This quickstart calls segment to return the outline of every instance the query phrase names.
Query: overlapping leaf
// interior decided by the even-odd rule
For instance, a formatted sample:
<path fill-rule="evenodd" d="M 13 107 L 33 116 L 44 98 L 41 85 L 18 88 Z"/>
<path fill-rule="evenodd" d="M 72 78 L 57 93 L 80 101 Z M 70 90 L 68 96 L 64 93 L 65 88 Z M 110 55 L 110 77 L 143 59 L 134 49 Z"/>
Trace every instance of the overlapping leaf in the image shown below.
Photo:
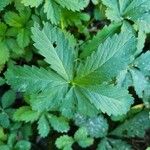
<path fill-rule="evenodd" d="M 66 38 L 65 40 L 65 35 L 58 29 L 54 27 L 47 23 L 44 27 L 42 31 L 40 30 L 39 29 L 37 26 L 32 29 L 33 35 L 33 39 L 35 42 L 35 46 L 39 51 L 40 54 L 45 57 L 45 61 L 50 64 L 52 69 L 54 70 L 59 74 L 66 80 L 68 81 L 72 80 L 73 76 L 73 70 L 74 54 L 73 49 L 69 44 L 69 42 Z"/>

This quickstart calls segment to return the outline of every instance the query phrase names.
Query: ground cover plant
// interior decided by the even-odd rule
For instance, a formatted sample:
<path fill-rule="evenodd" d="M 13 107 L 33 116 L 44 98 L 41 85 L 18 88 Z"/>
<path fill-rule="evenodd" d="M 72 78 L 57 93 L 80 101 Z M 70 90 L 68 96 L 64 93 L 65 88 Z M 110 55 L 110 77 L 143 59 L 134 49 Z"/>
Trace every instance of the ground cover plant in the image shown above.
<path fill-rule="evenodd" d="M 150 47 L 150 0 L 47 0 L 1 0 L 0 3 L 0 150 L 80 150 L 84 149 L 89 150 L 150 150 Z"/>

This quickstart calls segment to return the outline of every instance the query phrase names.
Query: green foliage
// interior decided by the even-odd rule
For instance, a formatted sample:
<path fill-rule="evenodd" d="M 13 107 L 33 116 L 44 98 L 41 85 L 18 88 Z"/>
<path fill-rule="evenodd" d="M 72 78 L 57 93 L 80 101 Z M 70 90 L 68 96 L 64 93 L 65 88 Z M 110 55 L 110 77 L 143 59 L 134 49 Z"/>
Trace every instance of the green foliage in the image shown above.
<path fill-rule="evenodd" d="M 64 135 L 60 137 L 56 140 L 56 142 L 55 143 L 57 147 L 57 148 L 65 150 L 72 150 L 72 148 L 71 147 L 74 142 L 73 138 L 68 136 L 69 135 Z"/>
<path fill-rule="evenodd" d="M 20 107 L 14 114 L 14 120 L 17 121 L 18 121 L 33 122 L 37 120 L 39 115 L 39 113 L 35 111 L 32 111 L 30 107 L 28 106 L 22 106 L 24 107 Z"/>
<path fill-rule="evenodd" d="M 97 150 L 132 150 L 132 147 L 124 141 L 120 140 L 104 138 L 105 139 L 101 139 L 103 140 L 99 143 Z"/>
<path fill-rule="evenodd" d="M 111 134 L 120 136 L 129 137 L 144 137 L 145 133 L 146 130 L 150 128 L 150 124 L 149 113 L 148 111 L 143 111 L 137 114 L 137 115 L 130 119 L 125 121 L 125 122 L 114 130 Z"/>
<path fill-rule="evenodd" d="M 91 137 L 95 137 L 96 138 L 101 137 L 101 138 L 106 136 L 108 131 L 108 126 L 107 121 L 102 115 L 95 117 L 87 118 L 79 114 L 76 114 L 75 119 L 76 126 L 77 125 L 83 127 L 85 127 L 86 128 L 88 133 Z"/>
<path fill-rule="evenodd" d="M 68 150 L 81 149 L 104 150 L 119 150 L 146 149 L 149 145 L 148 141 L 149 137 L 148 133 L 150 128 L 150 53 L 149 49 L 150 39 L 150 0 L 42 0 L 1 0 L 0 3 L 0 150 L 27 150 L 36 149 L 51 150 L 55 149 Z"/>

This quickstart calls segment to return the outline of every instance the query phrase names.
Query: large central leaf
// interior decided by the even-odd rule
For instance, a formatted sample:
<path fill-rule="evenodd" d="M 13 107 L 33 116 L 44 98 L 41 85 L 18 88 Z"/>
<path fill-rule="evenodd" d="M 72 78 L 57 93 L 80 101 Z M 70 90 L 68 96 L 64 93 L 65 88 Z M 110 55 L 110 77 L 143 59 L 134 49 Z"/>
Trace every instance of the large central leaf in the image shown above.
<path fill-rule="evenodd" d="M 86 59 L 85 64 L 81 64 L 79 67 L 77 74 L 77 76 L 74 82 L 77 84 L 81 85 L 82 84 L 99 84 L 112 78 L 116 76 L 121 70 L 125 69 L 130 62 L 133 54 L 136 48 L 136 42 L 135 38 L 132 34 L 128 33 L 122 33 L 118 35 L 114 35 L 112 38 L 108 38 L 104 43 L 100 45 L 97 51 L 92 53 L 92 55 Z"/>

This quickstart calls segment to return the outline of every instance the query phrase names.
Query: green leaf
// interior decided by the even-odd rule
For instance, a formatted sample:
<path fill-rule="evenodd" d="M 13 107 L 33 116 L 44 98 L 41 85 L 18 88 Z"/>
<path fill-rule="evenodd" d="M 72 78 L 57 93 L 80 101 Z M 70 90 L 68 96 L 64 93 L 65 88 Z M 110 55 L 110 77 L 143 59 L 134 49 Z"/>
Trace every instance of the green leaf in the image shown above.
<path fill-rule="evenodd" d="M 34 7 L 38 7 L 43 1 L 44 0 L 21 0 L 22 3 L 26 6 Z"/>
<path fill-rule="evenodd" d="M 51 125 L 54 129 L 55 130 L 59 132 L 63 132 L 61 133 L 66 132 L 70 129 L 69 124 L 65 118 L 63 117 L 58 117 L 54 115 L 50 115 L 49 113 L 48 118 L 48 119 Z"/>
<path fill-rule="evenodd" d="M 1 126 L 0 129 L 0 139 L 1 141 L 5 141 L 7 138 L 7 136 L 4 132 L 4 130 Z"/>
<path fill-rule="evenodd" d="M 50 21 L 53 23 L 51 24 L 58 24 L 60 22 L 61 18 L 61 9 L 59 5 L 53 0 L 46 0 L 45 4 L 44 5 L 44 12 L 47 13 L 47 18 L 51 20 Z"/>
<path fill-rule="evenodd" d="M 76 95 L 74 95 L 77 101 L 77 112 L 83 115 L 93 117 L 91 116 L 95 116 L 98 112 L 97 108 L 96 110 L 95 108 L 90 102 L 84 94 L 80 89 L 75 87 L 74 90 L 74 94 Z"/>
<path fill-rule="evenodd" d="M 23 92 L 27 91 L 29 92 L 42 91 L 45 89 L 49 88 L 51 89 L 58 86 L 62 86 L 65 84 L 66 84 L 64 80 L 56 74 L 50 70 L 48 71 L 43 68 L 38 68 L 34 66 L 31 67 L 27 66 L 23 66 L 25 67 L 17 66 L 19 67 L 13 66 L 15 67 L 8 68 L 7 72 L 5 74 L 6 80 L 7 78 L 7 83 L 11 85 L 13 88 L 14 89 Z"/>
<path fill-rule="evenodd" d="M 147 86 L 148 86 L 148 82 L 145 77 L 142 73 L 142 72 L 138 70 L 133 68 L 134 69 L 130 69 L 131 75 L 132 75 L 133 85 L 138 96 L 141 98 L 143 97 L 143 93 Z"/>
<path fill-rule="evenodd" d="M 88 137 L 87 129 L 83 127 L 81 128 L 79 128 L 75 134 L 74 137 L 75 141 L 77 141 L 80 146 L 84 148 L 88 147 L 93 144 L 94 140 L 93 138 Z"/>
<path fill-rule="evenodd" d="M 127 137 L 139 137 L 143 138 L 145 134 L 146 130 L 150 128 L 150 124 L 149 111 L 145 111 L 147 110 L 143 111 L 139 113 L 132 118 L 127 120 L 122 124 L 115 129 L 115 130 L 111 132 L 111 135 Z"/>
<path fill-rule="evenodd" d="M 65 96 L 65 98 L 64 98 L 60 108 L 60 110 L 63 116 L 70 118 L 72 118 L 74 116 L 75 110 L 75 104 L 74 91 L 72 87 L 67 93 Z"/>
<path fill-rule="evenodd" d="M 4 18 L 5 22 L 9 25 L 13 27 L 22 27 L 23 20 L 22 19 L 17 13 L 10 11 L 9 11 L 5 14 Z"/>
<path fill-rule="evenodd" d="M 5 43 L 5 42 L 0 41 L 0 65 L 2 65 L 6 63 L 9 59 L 9 50 L 6 44 Z"/>
<path fill-rule="evenodd" d="M 10 51 L 11 49 L 11 57 L 14 58 L 19 57 L 17 56 L 22 56 L 24 53 L 25 52 L 23 48 L 20 48 L 16 40 L 12 38 L 11 38 L 7 39 L 6 43 L 7 41 L 7 45 L 9 49 Z"/>
<path fill-rule="evenodd" d="M 6 81 L 4 81 L 6 80 L 1 77 L 0 78 L 0 86 L 4 85 Z"/>
<path fill-rule="evenodd" d="M 150 51 L 146 51 L 148 52 L 144 53 L 137 58 L 134 63 L 134 65 L 140 69 L 144 75 L 150 75 Z"/>
<path fill-rule="evenodd" d="M 10 124 L 9 117 L 5 112 L 1 112 L 3 113 L 0 113 L 0 125 L 4 128 L 8 128 Z"/>
<path fill-rule="evenodd" d="M 97 50 L 98 46 L 102 43 L 109 37 L 110 37 L 116 33 L 118 31 L 119 31 L 121 24 L 122 23 L 115 23 L 113 24 L 108 25 L 110 26 L 106 26 L 101 30 L 99 30 L 95 36 L 90 40 L 86 42 L 82 45 L 81 44 L 81 49 L 82 51 L 81 56 L 82 58 L 86 58 L 87 56 L 91 55 L 93 51 Z"/>
<path fill-rule="evenodd" d="M 101 138 L 107 135 L 108 127 L 108 125 L 106 119 L 101 115 L 96 117 L 90 118 L 88 119 L 85 125 L 86 129 L 87 127 L 88 134 L 92 137 L 96 137 L 96 138 L 100 137 Z"/>
<path fill-rule="evenodd" d="M 31 122 L 31 123 L 37 120 L 39 116 L 39 112 L 35 111 L 34 111 L 28 106 L 23 106 L 18 109 L 16 111 L 13 116 L 13 119 L 16 121 L 20 121 Z"/>
<path fill-rule="evenodd" d="M 62 135 L 64 136 L 61 136 L 58 138 L 57 139 L 55 143 L 55 144 L 58 149 L 67 150 L 72 150 L 72 148 L 71 147 L 74 142 L 74 139 L 71 137 L 67 135 Z"/>
<path fill-rule="evenodd" d="M 127 89 L 128 89 L 128 87 L 133 85 L 133 82 L 131 74 L 128 69 L 126 69 L 122 71 L 118 74 L 117 78 L 117 82 L 116 80 L 117 84 L 118 87 L 123 87 Z"/>
<path fill-rule="evenodd" d="M 17 40 L 18 44 L 21 48 L 23 48 L 29 45 L 30 41 L 30 32 L 26 29 L 23 29 L 19 30 L 19 32 L 17 36 Z"/>
<path fill-rule="evenodd" d="M 49 24 L 47 22 L 44 26 L 43 30 L 39 30 L 39 29 L 36 25 L 33 29 L 32 27 L 33 39 L 35 42 L 35 46 L 39 51 L 40 54 L 45 57 L 45 61 L 49 64 L 50 64 L 52 69 L 54 70 L 64 78 L 65 80 L 70 81 L 73 77 L 73 69 L 74 57 L 74 53 L 73 49 L 69 44 L 69 42 L 65 37 L 64 33 L 59 29 L 55 27 L 53 27 Z"/>
<path fill-rule="evenodd" d="M 107 113 L 109 115 L 115 115 L 115 116 L 127 113 L 127 112 L 130 108 L 130 107 L 133 102 L 132 98 L 128 93 L 128 91 L 122 88 L 117 87 L 109 85 L 102 85 L 100 86 L 93 86 L 86 88 L 88 87 L 80 87 L 79 89 L 84 96 L 86 97 L 87 101 L 88 101 L 93 104 L 95 108 L 103 112 L 103 113 Z"/>
<path fill-rule="evenodd" d="M 141 18 L 137 20 L 136 24 L 138 25 L 139 29 L 140 29 L 144 32 L 146 33 L 150 33 L 150 14 L 149 13 L 145 13 L 144 16 L 143 14 Z"/>
<path fill-rule="evenodd" d="M 10 90 L 7 91 L 7 93 L 6 91 L 2 97 L 2 101 L 1 99 L 2 105 L 2 106 L 4 109 L 12 105 L 15 101 L 16 97 L 16 93 L 14 91 Z"/>
<path fill-rule="evenodd" d="M 106 7 L 107 5 L 106 14 L 107 18 L 111 20 L 112 21 L 119 21 L 123 20 L 123 14 L 125 9 L 129 4 L 130 0 L 118 0 L 120 1 L 114 0 L 102 0 L 103 3 Z"/>
<path fill-rule="evenodd" d="M 86 24 L 90 19 L 90 18 L 89 14 L 88 14 L 84 12 L 75 12 L 65 9 L 62 10 L 61 25 L 62 29 L 67 28 L 69 26 L 75 26 L 77 27 L 79 31 L 77 31 L 82 33 L 83 32 L 83 33 L 87 31 L 83 31 L 85 30 L 86 30 L 86 25 L 83 24 Z M 87 32 L 86 34 L 88 34 Z"/>
<path fill-rule="evenodd" d="M 126 69 L 128 65 L 131 61 L 133 57 L 132 56 L 136 48 L 136 40 L 134 36 L 130 33 L 126 32 L 127 33 L 122 33 L 118 35 L 114 35 L 112 38 L 108 38 L 104 43 L 99 46 L 97 51 L 92 53 L 92 55 L 86 59 L 85 63 L 83 64 L 81 63 L 78 70 L 77 75 L 74 82 L 79 85 L 84 85 L 99 84 L 109 80 L 117 76 L 120 71 Z"/>
<path fill-rule="evenodd" d="M 66 93 L 67 87 L 65 86 L 55 86 L 57 87 L 53 87 L 49 89 L 48 87 L 48 89 L 43 91 L 44 92 L 36 93 L 31 93 L 30 98 L 30 100 L 29 100 L 33 110 L 40 111 L 40 112 L 45 111 L 51 110 L 52 111 L 58 111 L 58 110 L 62 103 L 63 97 Z"/>
<path fill-rule="evenodd" d="M 120 1 L 114 0 L 102 0 L 103 4 L 106 6 L 107 6 L 106 14 L 107 18 L 111 20 L 112 21 L 120 21 L 124 19 L 126 19 L 130 20 L 135 21 L 141 18 L 146 13 L 150 10 L 150 1 L 148 0 L 118 0 Z"/>
<path fill-rule="evenodd" d="M 145 43 L 146 39 L 146 35 L 145 32 L 144 32 L 140 29 L 139 28 L 138 37 L 137 50 L 135 54 L 136 56 L 140 54 L 143 50 Z M 142 28 L 143 28 L 143 27 L 142 26 Z"/>
<path fill-rule="evenodd" d="M 135 20 L 137 20 L 141 18 L 141 16 L 142 16 L 150 10 L 150 1 L 148 0 L 132 0 L 128 5 L 124 12 L 124 16 L 128 19 L 130 19 L 134 21 Z"/>
<path fill-rule="evenodd" d="M 9 146 L 7 145 L 0 145 L 0 150 L 11 150 Z"/>
<path fill-rule="evenodd" d="M 61 5 L 61 6 L 73 11 L 79 11 L 83 9 L 89 4 L 89 0 L 54 0 Z"/>
<path fill-rule="evenodd" d="M 4 36 L 5 36 L 7 29 L 6 23 L 5 25 L 3 22 L 0 22 L 0 38 Z"/>
<path fill-rule="evenodd" d="M 23 140 L 19 140 L 21 141 L 17 142 L 16 146 L 15 144 L 15 149 L 22 150 L 30 150 L 31 148 L 31 143 L 27 141 Z"/>
<path fill-rule="evenodd" d="M 101 138 L 106 136 L 107 134 L 108 128 L 108 124 L 106 119 L 101 115 L 92 117 L 88 117 L 88 118 L 82 115 L 78 114 L 76 114 L 75 119 L 75 124 L 81 127 L 86 127 L 88 134 L 92 137 L 97 137 L 95 138 L 101 137 Z"/>
<path fill-rule="evenodd" d="M 0 11 L 1 11 L 8 5 L 13 1 L 11 0 L 3 0 L 1 1 L 0 2 Z"/>
<path fill-rule="evenodd" d="M 39 120 L 38 123 L 38 130 L 41 137 L 45 137 L 49 134 L 50 130 L 50 125 L 46 117 L 44 116 L 46 115 L 42 115 Z"/>
<path fill-rule="evenodd" d="M 98 146 L 97 150 L 132 150 L 132 147 L 124 141 L 117 139 L 106 138 L 102 139 Z"/>

